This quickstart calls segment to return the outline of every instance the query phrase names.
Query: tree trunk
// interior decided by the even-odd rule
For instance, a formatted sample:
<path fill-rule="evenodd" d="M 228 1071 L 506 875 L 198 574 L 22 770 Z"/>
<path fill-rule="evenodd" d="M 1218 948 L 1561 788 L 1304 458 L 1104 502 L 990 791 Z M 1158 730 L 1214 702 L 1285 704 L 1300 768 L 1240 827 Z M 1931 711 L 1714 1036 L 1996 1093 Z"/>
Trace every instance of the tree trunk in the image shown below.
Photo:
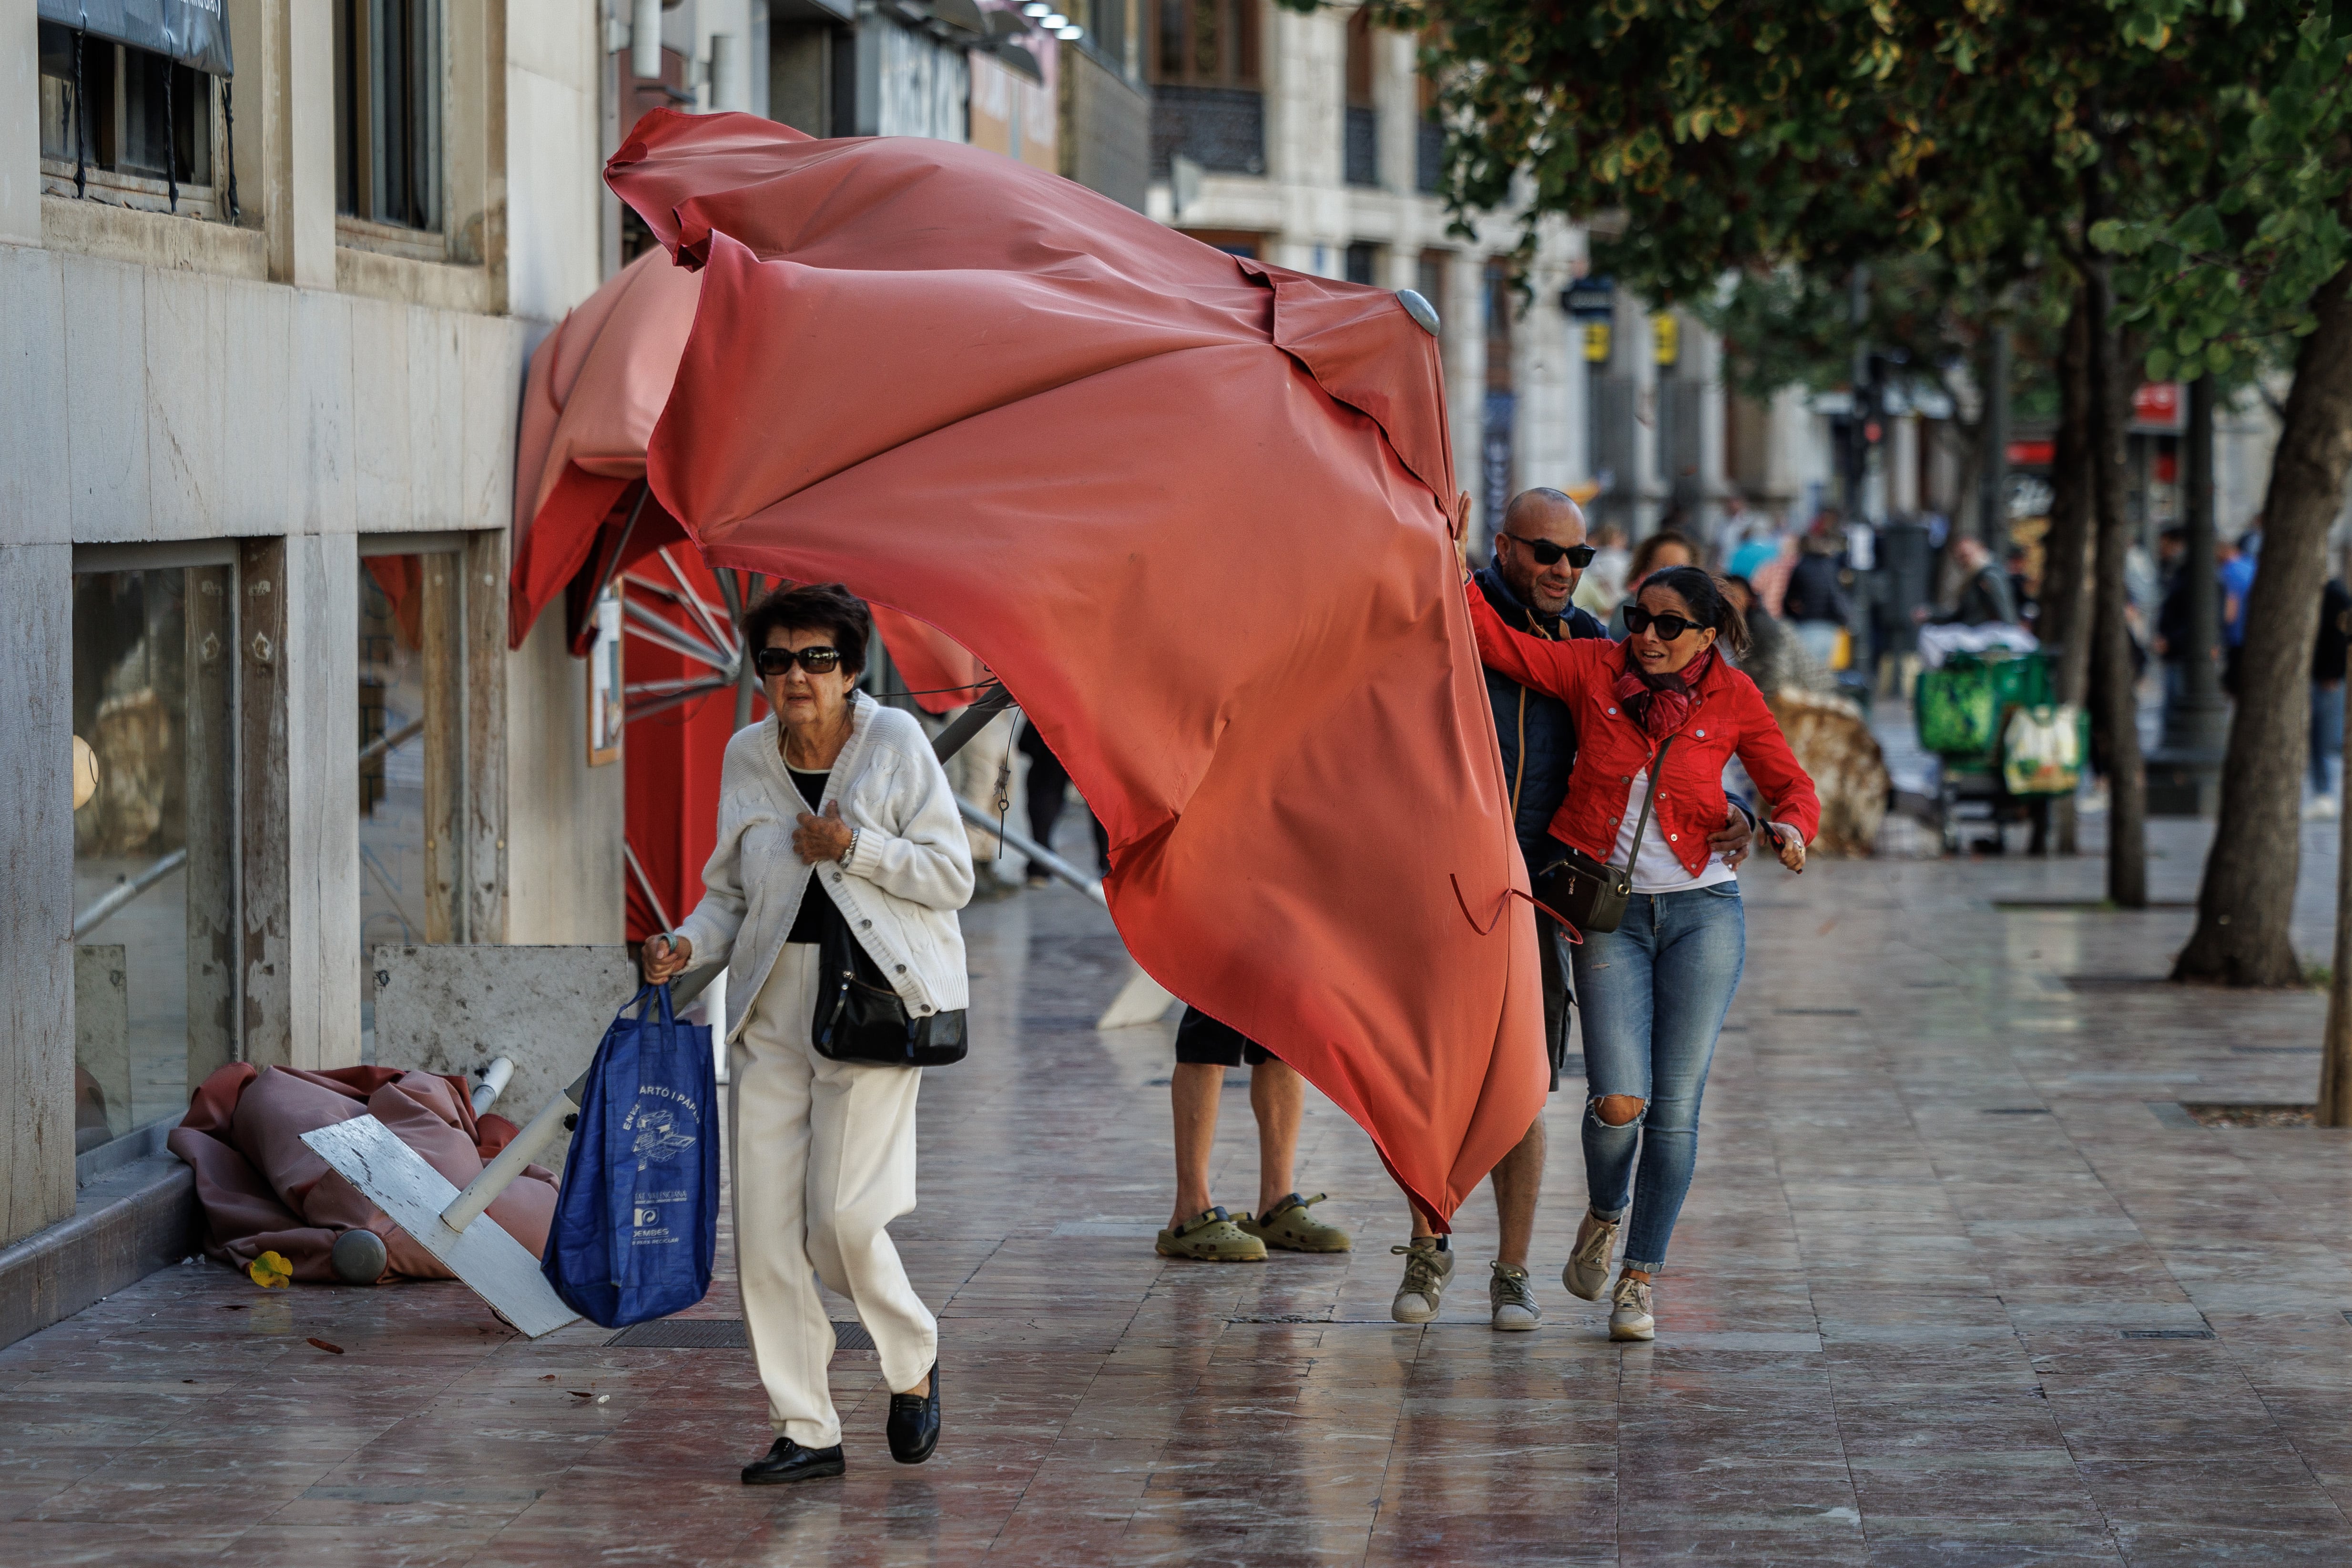
<path fill-rule="evenodd" d="M 2118 908 L 2146 907 L 2145 790 L 2124 571 L 2131 528 L 2126 504 L 2126 356 L 2113 318 L 2110 264 L 2102 258 L 2090 266 L 2085 296 L 2091 486 L 2095 530 L 2091 654 L 2095 748 L 2105 756 L 2109 790 L 2108 898 Z"/>
<path fill-rule="evenodd" d="M 2012 373 L 2011 331 L 2006 313 L 1997 314 L 1990 326 L 1985 363 L 1982 452 L 1985 459 L 1981 471 L 1973 477 L 1979 496 L 1981 536 L 1996 562 L 2006 563 L 2012 540 L 2008 507 L 2008 453 Z"/>
<path fill-rule="evenodd" d="M 2317 325 L 2300 348 L 2264 504 L 2262 552 L 2245 609 L 2238 701 L 2223 765 L 2216 833 L 2205 866 L 2196 931 L 2176 963 L 2173 978 L 2252 986 L 2289 986 L 2303 978 L 2288 930 L 2298 865 L 2301 792 L 2308 735 L 2308 693 L 2328 530 L 2341 505 L 2352 447 L 2352 266 L 2325 284 L 2315 303 Z"/>
<path fill-rule="evenodd" d="M 2090 474 L 2087 307 L 2083 291 L 2078 289 L 2055 365 L 2060 395 L 2060 416 L 2053 458 L 2053 489 L 2049 525 L 2044 540 L 2044 557 L 2037 636 L 2055 662 L 2054 689 L 2059 703 L 2080 705 L 2085 700 L 2091 623 L 2093 503 Z M 2056 852 L 2067 856 L 2077 852 L 2075 801 L 2070 795 L 2052 802 Z"/>

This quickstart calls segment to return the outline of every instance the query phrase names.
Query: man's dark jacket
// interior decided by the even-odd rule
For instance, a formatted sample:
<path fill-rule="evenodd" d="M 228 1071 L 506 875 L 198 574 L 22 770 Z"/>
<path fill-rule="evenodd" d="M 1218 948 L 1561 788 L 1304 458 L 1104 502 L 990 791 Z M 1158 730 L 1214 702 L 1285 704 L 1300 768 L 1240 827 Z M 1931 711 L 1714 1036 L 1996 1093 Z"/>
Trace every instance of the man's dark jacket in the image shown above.
<path fill-rule="evenodd" d="M 1578 742 L 1570 711 L 1561 700 L 1528 689 L 1489 668 L 1484 671 L 1492 702 L 1506 781 L 1512 798 L 1517 834 L 1531 872 L 1549 862 L 1548 826 L 1567 795 Z M 1520 602 L 1492 564 L 1476 572 L 1474 578 L 1489 603 L 1512 627 L 1553 639 L 1606 637 L 1602 623 L 1573 605 L 1561 616 L 1546 615 Z"/>

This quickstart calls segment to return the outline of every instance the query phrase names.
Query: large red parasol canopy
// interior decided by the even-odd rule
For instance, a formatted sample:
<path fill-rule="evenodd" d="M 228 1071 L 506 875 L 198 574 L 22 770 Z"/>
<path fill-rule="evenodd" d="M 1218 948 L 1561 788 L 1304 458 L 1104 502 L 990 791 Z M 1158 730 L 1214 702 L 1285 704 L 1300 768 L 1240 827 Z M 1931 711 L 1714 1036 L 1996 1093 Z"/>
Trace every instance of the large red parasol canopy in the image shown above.
<path fill-rule="evenodd" d="M 1002 677 L 1110 830 L 1109 907 L 1132 955 L 1168 989 L 1269 1047 L 1364 1125 L 1399 1181 L 1441 1222 L 1525 1131 L 1546 1095 L 1534 932 L 1478 660 L 1460 594 L 1447 503 L 1454 496 L 1437 344 L 1391 294 L 1234 259 L 1061 178 L 970 147 L 910 138 L 809 142 L 760 118 L 654 111 L 611 160 L 606 179 L 702 287 L 675 385 L 647 448 L 651 491 L 718 566 L 830 580 L 941 628 Z"/>

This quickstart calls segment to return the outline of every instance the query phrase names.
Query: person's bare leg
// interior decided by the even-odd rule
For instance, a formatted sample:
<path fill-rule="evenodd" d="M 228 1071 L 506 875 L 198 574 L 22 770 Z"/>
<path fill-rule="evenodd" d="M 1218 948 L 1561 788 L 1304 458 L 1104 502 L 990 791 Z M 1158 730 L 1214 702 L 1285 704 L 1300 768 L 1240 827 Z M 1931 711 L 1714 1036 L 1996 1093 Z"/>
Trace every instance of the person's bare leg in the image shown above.
<path fill-rule="evenodd" d="M 1276 1204 L 1294 1191 L 1294 1165 L 1297 1137 L 1303 1115 L 1304 1084 L 1301 1075 L 1279 1060 L 1271 1059 L 1252 1068 L 1251 1103 L 1258 1125 L 1260 1153 L 1260 1181 L 1257 1215 L 1261 1224 Z"/>
<path fill-rule="evenodd" d="M 1520 1142 L 1494 1167 L 1491 1176 L 1498 1214 L 1498 1260 L 1507 1265 L 1526 1268 L 1542 1181 L 1547 1144 L 1544 1124 L 1539 1115 L 1529 1126 Z"/>
<path fill-rule="evenodd" d="M 1213 1064 L 1177 1063 L 1171 1079 L 1177 1185 L 1175 1209 L 1170 1224 L 1171 1229 L 1189 1221 L 1213 1206 L 1208 1177 L 1225 1068 Z"/>

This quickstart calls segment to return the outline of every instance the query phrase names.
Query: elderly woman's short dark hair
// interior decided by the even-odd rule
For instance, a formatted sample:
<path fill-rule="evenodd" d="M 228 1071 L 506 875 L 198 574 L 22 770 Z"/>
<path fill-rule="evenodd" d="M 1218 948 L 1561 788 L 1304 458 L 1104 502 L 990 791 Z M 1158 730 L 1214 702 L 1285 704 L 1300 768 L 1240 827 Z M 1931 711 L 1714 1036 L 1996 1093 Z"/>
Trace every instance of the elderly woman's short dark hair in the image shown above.
<path fill-rule="evenodd" d="M 842 656 L 844 670 L 854 679 L 864 671 L 871 619 L 868 606 L 841 584 L 802 584 L 781 587 L 764 597 L 746 614 L 743 625 L 744 647 L 753 652 L 767 646 L 771 633 L 778 630 L 824 633 Z"/>

